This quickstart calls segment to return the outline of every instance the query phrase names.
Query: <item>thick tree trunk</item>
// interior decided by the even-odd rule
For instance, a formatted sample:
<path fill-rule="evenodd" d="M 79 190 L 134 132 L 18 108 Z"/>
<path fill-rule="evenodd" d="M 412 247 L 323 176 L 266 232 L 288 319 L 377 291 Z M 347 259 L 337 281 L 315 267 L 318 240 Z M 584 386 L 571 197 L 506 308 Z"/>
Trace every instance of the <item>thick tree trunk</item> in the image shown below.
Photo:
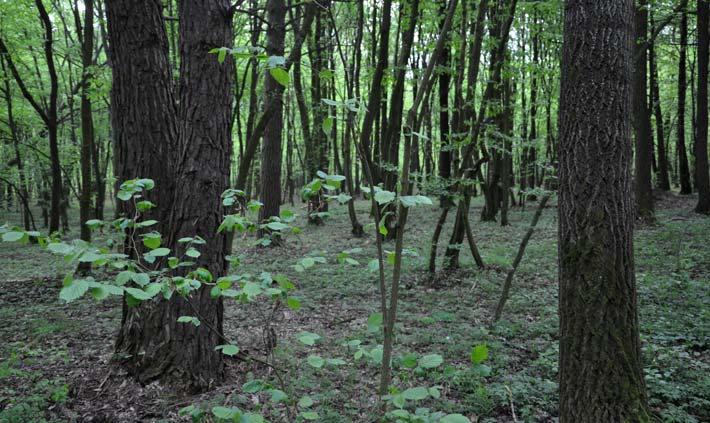
<path fill-rule="evenodd" d="M 652 187 L 652 173 L 651 162 L 653 147 L 653 139 L 647 97 L 647 50 L 646 43 L 648 28 L 648 17 L 647 0 L 640 0 L 635 8 L 635 35 L 634 52 L 633 99 L 633 119 L 636 154 L 635 155 L 635 196 L 637 217 L 644 223 L 651 223 L 655 220 Z"/>
<path fill-rule="evenodd" d="M 181 237 L 199 235 L 207 241 L 196 264 L 209 270 L 217 278 L 225 273 L 226 237 L 215 233 L 224 213 L 220 198 L 229 181 L 231 142 L 229 131 L 233 71 L 231 60 L 222 65 L 208 51 L 213 47 L 231 46 L 232 36 L 229 2 L 225 0 L 186 0 L 180 2 L 181 102 L 182 108 L 178 116 L 174 103 L 169 68 L 167 43 L 161 1 L 124 0 L 107 2 L 114 72 L 112 121 L 116 138 L 117 174 L 119 180 L 141 177 L 156 179 L 156 187 L 147 197 L 159 206 L 155 217 L 165 238 L 165 245 L 177 250 L 175 240 Z M 132 308 L 125 306 L 121 329 L 116 344 L 117 353 L 131 374 L 143 383 L 159 379 L 194 390 L 205 389 L 221 379 L 223 367 L 221 355 L 214 347 L 221 342 L 222 303 L 211 298 L 207 290 L 201 289 L 188 300 L 175 296 L 169 301 L 157 299 Z M 195 315 L 204 323 L 198 327 L 177 323 L 177 318 L 183 315 Z"/>
<path fill-rule="evenodd" d="M 609 422 L 646 422 L 651 420 L 646 401 L 639 340 L 633 252 L 633 233 L 634 211 L 631 182 L 631 89 L 634 0 L 567 0 L 565 10 L 560 106 L 559 273 L 560 355 L 560 423 Z"/>
<path fill-rule="evenodd" d="M 680 194 L 686 195 L 692 193 L 692 189 L 690 179 L 690 174 L 685 137 L 686 92 L 687 88 L 687 74 L 686 69 L 688 36 L 687 5 L 687 0 L 681 0 L 680 47 L 678 78 L 678 109 L 677 140 L 678 170 L 680 185 Z"/>
<path fill-rule="evenodd" d="M 696 181 L 699 198 L 695 211 L 699 213 L 710 214 L 710 177 L 708 163 L 708 60 L 710 36 L 710 21 L 709 16 L 710 0 L 697 0 L 697 31 L 698 45 L 697 49 L 698 75 L 696 137 L 694 146 Z"/>

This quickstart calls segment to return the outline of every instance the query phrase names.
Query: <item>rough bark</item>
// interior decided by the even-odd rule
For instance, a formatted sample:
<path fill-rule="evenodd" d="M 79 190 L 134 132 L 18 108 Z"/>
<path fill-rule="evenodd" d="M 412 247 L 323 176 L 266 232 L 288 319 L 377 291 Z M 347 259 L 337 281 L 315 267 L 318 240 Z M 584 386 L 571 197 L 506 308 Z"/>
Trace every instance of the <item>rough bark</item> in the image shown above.
<path fill-rule="evenodd" d="M 634 209 L 631 182 L 631 89 L 634 0 L 567 0 L 565 10 L 560 106 L 559 150 L 560 166 L 559 214 L 560 416 L 560 423 L 576 423 L 609 421 L 646 422 L 651 419 L 647 406 L 641 359 L 637 312 L 633 249 Z"/>

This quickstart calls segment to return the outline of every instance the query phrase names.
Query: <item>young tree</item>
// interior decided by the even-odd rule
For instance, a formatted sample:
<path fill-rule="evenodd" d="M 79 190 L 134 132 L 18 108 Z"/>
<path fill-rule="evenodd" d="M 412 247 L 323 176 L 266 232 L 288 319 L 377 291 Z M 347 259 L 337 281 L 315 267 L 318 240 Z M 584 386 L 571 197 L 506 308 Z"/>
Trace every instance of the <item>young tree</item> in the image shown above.
<path fill-rule="evenodd" d="M 685 126 L 687 78 L 686 66 L 687 62 L 688 27 L 687 8 L 688 0 L 681 0 L 680 41 L 680 50 L 678 70 L 678 104 L 677 109 L 678 115 L 676 148 L 678 156 L 678 171 L 680 186 L 680 194 L 691 194 L 692 190 L 690 179 L 690 173 L 686 147 L 685 134 Z"/>
<path fill-rule="evenodd" d="M 647 93 L 647 48 L 646 44 L 648 31 L 648 7 L 647 0 L 639 0 L 636 6 L 634 15 L 635 27 L 633 91 L 633 121 L 636 152 L 635 157 L 635 180 L 634 184 L 637 216 L 645 223 L 650 223 L 654 221 L 654 209 L 652 187 L 652 172 L 651 165 L 653 150 L 653 141 Z"/>
<path fill-rule="evenodd" d="M 263 204 L 260 217 L 263 222 L 273 216 L 279 216 L 281 200 L 282 137 L 283 121 L 283 93 L 285 89 L 284 81 L 278 81 L 271 74 L 271 70 L 267 70 L 264 81 L 264 94 L 268 101 L 273 101 L 274 107 L 273 115 L 264 129 L 261 162 L 261 193 L 260 197 Z M 269 0 L 267 4 L 268 21 L 266 54 L 271 57 L 284 57 L 286 3 L 282 0 Z M 278 73 L 282 68 L 276 68 Z"/>
<path fill-rule="evenodd" d="M 90 86 L 90 74 L 93 63 L 94 33 L 94 13 L 93 0 L 85 0 L 84 5 L 85 9 L 83 27 L 77 18 L 77 33 L 80 34 L 82 62 L 83 82 L 81 89 L 81 125 L 82 131 L 81 154 L 81 177 L 82 181 L 80 201 L 80 234 L 82 240 L 91 241 L 91 232 L 89 226 L 83 223 L 92 218 L 92 206 L 91 202 L 92 192 L 91 168 L 92 160 L 92 151 L 94 147 L 94 129 L 92 111 L 92 104 L 89 96 Z M 79 15 L 78 10 L 74 13 Z"/>
<path fill-rule="evenodd" d="M 697 50 L 698 74 L 696 136 L 694 147 L 696 182 L 699 198 L 695 211 L 699 213 L 710 214 L 710 177 L 708 163 L 708 60 L 710 36 L 709 0 L 697 0 L 697 33 L 698 45 Z"/>
<path fill-rule="evenodd" d="M 669 168 L 666 147 L 665 131 L 661 103 L 658 68 L 656 54 L 655 42 L 651 42 L 649 46 L 649 67 L 651 82 L 651 104 L 655 118 L 656 130 L 656 141 L 658 149 L 657 154 L 658 159 L 657 176 L 657 187 L 664 191 L 670 191 Z M 655 28 L 652 9 L 649 16 L 651 28 Z"/>
<path fill-rule="evenodd" d="M 559 152 L 560 166 L 559 215 L 560 423 L 576 423 L 610 421 L 643 422 L 652 420 L 647 405 L 641 360 L 636 298 L 633 250 L 634 207 L 631 186 L 631 89 L 634 0 L 566 0 L 560 102 Z"/>

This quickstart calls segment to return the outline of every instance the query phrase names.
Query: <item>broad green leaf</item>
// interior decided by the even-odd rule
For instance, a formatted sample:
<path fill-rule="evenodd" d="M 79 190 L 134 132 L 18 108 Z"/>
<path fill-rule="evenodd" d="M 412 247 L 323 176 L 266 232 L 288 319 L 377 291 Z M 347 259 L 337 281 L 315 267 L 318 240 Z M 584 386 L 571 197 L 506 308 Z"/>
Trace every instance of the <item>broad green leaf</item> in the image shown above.
<path fill-rule="evenodd" d="M 466 417 L 460 414 L 449 414 L 445 416 L 440 420 L 440 423 L 471 423 L 471 421 Z"/>
<path fill-rule="evenodd" d="M 275 403 L 281 402 L 286 400 L 288 397 L 286 393 L 278 389 L 272 389 L 269 391 L 271 395 L 271 401 Z"/>
<path fill-rule="evenodd" d="M 317 412 L 310 411 L 308 412 L 301 412 L 300 415 L 303 419 L 308 420 L 315 420 L 319 419 L 319 416 Z"/>
<path fill-rule="evenodd" d="M 264 382 L 258 379 L 254 379 L 249 381 L 242 385 L 242 390 L 246 393 L 255 393 L 259 392 L 264 389 Z"/>
<path fill-rule="evenodd" d="M 275 80 L 284 87 L 288 87 L 290 80 L 290 76 L 288 72 L 284 69 L 279 67 L 274 67 L 268 70 L 273 79 Z"/>
<path fill-rule="evenodd" d="M 301 408 L 306 408 L 311 407 L 314 403 L 314 402 L 310 396 L 304 395 L 306 396 L 301 397 L 298 402 L 298 407 Z"/>
<path fill-rule="evenodd" d="M 443 357 L 438 354 L 431 354 L 423 356 L 419 360 L 419 366 L 423 368 L 428 369 L 434 368 L 440 366 L 443 362 Z"/>
<path fill-rule="evenodd" d="M 310 332 L 301 332 L 298 336 L 298 340 L 302 343 L 309 346 L 313 346 L 321 337 L 320 335 Z"/>
<path fill-rule="evenodd" d="M 7 232 L 2 235 L 2 240 L 5 242 L 14 242 L 22 240 L 25 236 L 25 232 L 11 231 Z"/>
<path fill-rule="evenodd" d="M 414 401 L 422 400 L 428 397 L 429 393 L 426 387 L 416 387 L 410 388 L 405 390 L 402 394 L 406 400 L 411 400 L 416 400 Z"/>
<path fill-rule="evenodd" d="M 367 325 L 369 333 L 370 332 L 378 332 L 383 322 L 383 315 L 381 312 L 377 312 L 370 315 L 367 321 Z"/>
<path fill-rule="evenodd" d="M 64 287 L 60 291 L 59 297 L 66 302 L 70 302 L 75 300 L 79 298 L 85 294 L 89 290 L 89 285 L 87 281 L 83 280 L 72 280 L 69 278 L 65 279 L 65 283 Z"/>
<path fill-rule="evenodd" d="M 191 316 L 180 316 L 177 320 L 178 323 L 190 323 L 197 327 L 199 327 L 201 323 L 199 319 L 195 317 Z"/>
<path fill-rule="evenodd" d="M 289 228 L 289 226 L 283 223 L 279 222 L 270 222 L 266 224 L 267 228 L 274 231 L 281 231 Z"/>
<path fill-rule="evenodd" d="M 375 192 L 375 201 L 379 204 L 381 205 L 390 203 L 394 200 L 396 196 L 395 193 L 388 191 L 382 190 Z"/>
<path fill-rule="evenodd" d="M 241 411 L 237 408 L 217 407 L 212 407 L 212 414 L 216 417 L 223 420 L 232 420 L 241 415 Z"/>
<path fill-rule="evenodd" d="M 307 363 L 313 367 L 316 368 L 322 368 L 325 363 L 324 359 L 322 357 L 315 355 L 309 355 L 307 359 Z"/>
<path fill-rule="evenodd" d="M 157 248 L 146 254 L 148 254 L 154 257 L 161 257 L 166 256 L 170 254 L 170 250 L 169 248 L 161 247 L 162 248 Z"/>

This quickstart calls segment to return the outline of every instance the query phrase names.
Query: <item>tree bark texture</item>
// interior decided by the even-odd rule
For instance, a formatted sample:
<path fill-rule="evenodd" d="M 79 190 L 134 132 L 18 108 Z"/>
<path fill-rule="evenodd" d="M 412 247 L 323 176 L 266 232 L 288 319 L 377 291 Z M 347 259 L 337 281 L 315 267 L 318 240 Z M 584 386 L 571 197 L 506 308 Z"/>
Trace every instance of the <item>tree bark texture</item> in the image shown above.
<path fill-rule="evenodd" d="M 631 135 L 632 57 L 634 0 L 567 0 L 565 9 L 560 105 L 559 152 L 560 164 L 559 215 L 560 423 L 608 422 L 646 422 L 651 418 L 647 407 L 639 341 L 633 249 L 634 208 L 631 183 Z"/>

